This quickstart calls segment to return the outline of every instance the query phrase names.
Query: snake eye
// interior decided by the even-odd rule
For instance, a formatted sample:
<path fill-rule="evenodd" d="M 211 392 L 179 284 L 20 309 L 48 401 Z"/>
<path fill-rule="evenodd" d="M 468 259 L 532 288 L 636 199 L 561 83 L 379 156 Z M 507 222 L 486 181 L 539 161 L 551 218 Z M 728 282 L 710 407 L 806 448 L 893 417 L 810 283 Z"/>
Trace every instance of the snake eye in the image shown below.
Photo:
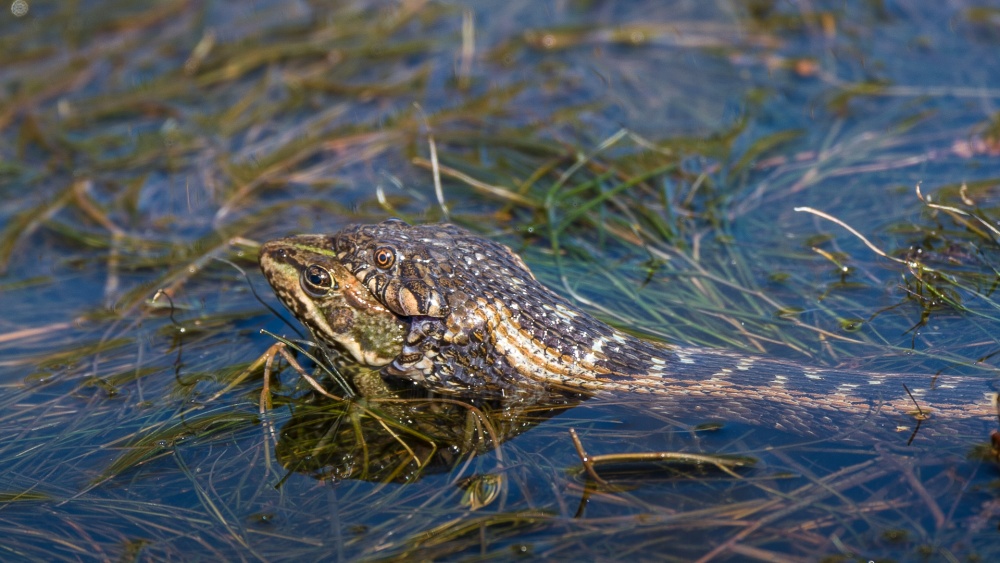
<path fill-rule="evenodd" d="M 389 247 L 380 247 L 374 251 L 374 262 L 377 267 L 384 270 L 390 268 L 394 263 L 396 258 L 395 251 Z"/>
<path fill-rule="evenodd" d="M 325 268 L 315 264 L 309 266 L 301 273 L 300 284 L 305 292 L 315 297 L 320 297 L 324 296 L 332 289 L 338 289 L 338 285 L 331 275 Z"/>

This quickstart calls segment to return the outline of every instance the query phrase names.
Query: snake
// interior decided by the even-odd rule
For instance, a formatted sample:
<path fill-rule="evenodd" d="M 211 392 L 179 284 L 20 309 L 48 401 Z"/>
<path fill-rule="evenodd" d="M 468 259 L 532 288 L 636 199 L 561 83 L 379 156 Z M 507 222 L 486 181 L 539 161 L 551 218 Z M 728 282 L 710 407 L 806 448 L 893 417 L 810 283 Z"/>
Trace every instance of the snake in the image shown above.
<path fill-rule="evenodd" d="M 667 344 L 639 338 L 603 322 L 537 280 L 523 260 L 507 246 L 452 224 L 411 225 L 396 218 L 377 223 L 350 225 L 333 234 L 296 235 L 267 242 L 260 247 L 259 265 L 277 297 L 320 343 L 347 351 L 358 363 L 379 369 L 385 377 L 407 380 L 437 392 L 483 398 L 536 398 L 555 393 L 612 396 L 637 394 L 654 395 L 656 406 L 671 415 L 738 422 L 812 436 L 864 428 L 900 433 L 922 426 L 922 432 L 952 436 L 980 433 L 997 419 L 996 396 L 977 377 L 875 373 L 804 365 L 791 361 L 718 349 Z"/>

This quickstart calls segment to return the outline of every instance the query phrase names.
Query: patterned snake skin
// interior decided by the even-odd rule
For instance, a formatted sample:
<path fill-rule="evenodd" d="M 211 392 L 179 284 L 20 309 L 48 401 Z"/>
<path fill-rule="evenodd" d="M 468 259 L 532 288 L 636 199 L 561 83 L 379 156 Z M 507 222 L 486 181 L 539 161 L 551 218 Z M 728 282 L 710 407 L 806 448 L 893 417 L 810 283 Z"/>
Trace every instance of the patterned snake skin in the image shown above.
<path fill-rule="evenodd" d="M 667 346 L 645 341 L 611 328 L 538 282 L 519 257 L 507 247 L 448 224 L 412 226 L 395 219 L 378 224 L 350 226 L 325 239 L 328 252 L 388 310 L 410 323 L 400 352 L 382 372 L 417 381 L 431 388 L 481 396 L 504 396 L 555 390 L 600 394 L 629 392 L 657 394 L 657 405 L 671 413 L 740 421 L 812 435 L 841 431 L 869 420 L 883 430 L 913 430 L 916 406 L 903 387 L 904 382 L 930 419 L 921 424 L 930 434 L 973 432 L 978 435 L 997 419 L 993 395 L 981 379 L 953 376 L 938 377 L 864 373 L 805 367 L 794 363 L 718 350 Z"/>

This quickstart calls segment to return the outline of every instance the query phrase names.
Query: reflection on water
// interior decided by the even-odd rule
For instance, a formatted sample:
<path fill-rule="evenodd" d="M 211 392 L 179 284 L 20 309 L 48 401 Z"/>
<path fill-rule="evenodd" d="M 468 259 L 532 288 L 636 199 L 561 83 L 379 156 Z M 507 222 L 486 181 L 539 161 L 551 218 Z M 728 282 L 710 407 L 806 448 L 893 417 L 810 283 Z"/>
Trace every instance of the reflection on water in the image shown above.
<path fill-rule="evenodd" d="M 477 455 L 495 451 L 502 444 L 580 402 L 582 398 L 546 397 L 544 401 L 532 401 L 525 399 L 480 401 L 455 397 L 436 397 L 431 393 L 415 389 L 399 393 L 386 389 L 378 395 L 340 401 L 317 396 L 313 402 L 300 403 L 280 429 L 280 438 L 275 447 L 276 456 L 282 465 L 290 470 L 309 474 L 318 479 L 356 479 L 391 482 L 410 482 L 429 474 L 454 471 L 457 465 Z"/>

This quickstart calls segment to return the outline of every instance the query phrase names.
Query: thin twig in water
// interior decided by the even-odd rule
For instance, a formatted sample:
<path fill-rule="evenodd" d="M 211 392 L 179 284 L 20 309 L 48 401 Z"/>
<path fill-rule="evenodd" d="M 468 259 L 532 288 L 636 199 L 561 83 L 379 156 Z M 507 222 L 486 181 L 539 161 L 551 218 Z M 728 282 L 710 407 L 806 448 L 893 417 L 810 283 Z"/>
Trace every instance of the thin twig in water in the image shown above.
<path fill-rule="evenodd" d="M 584 468 L 593 480 L 602 485 L 608 485 L 608 482 L 606 481 L 597 474 L 592 465 L 574 428 L 570 428 L 569 431 L 570 435 Z"/>
<path fill-rule="evenodd" d="M 930 419 L 930 413 L 925 414 L 917 401 L 908 388 L 905 383 L 903 385 L 904 389 L 916 407 L 917 410 L 914 416 L 917 422 L 907 442 L 907 446 L 911 445 L 915 439 L 922 425 L 923 421 Z"/>
<path fill-rule="evenodd" d="M 753 465 L 757 460 L 747 457 L 736 457 L 716 456 L 679 452 L 641 452 L 639 453 L 615 454 L 608 454 L 589 456 L 588 461 L 592 467 L 602 463 L 629 463 L 663 461 L 672 461 L 697 465 L 711 465 L 732 477 L 739 479 L 742 477 L 730 468 L 733 467 L 740 467 Z"/>
<path fill-rule="evenodd" d="M 427 131 L 430 156 L 432 167 L 432 175 L 434 183 L 435 193 L 438 203 L 443 213 L 443 217 L 446 222 L 450 220 L 449 211 L 444 199 L 443 190 L 441 183 L 436 143 L 433 134 L 433 130 L 426 115 L 419 103 L 414 103 L 415 107 L 420 113 Z"/>
<path fill-rule="evenodd" d="M 161 288 L 157 290 L 150 302 L 156 302 L 160 296 L 166 297 L 169 303 L 170 307 L 169 314 L 169 318 L 173 325 L 179 329 L 183 329 L 180 324 L 175 318 L 174 315 L 175 307 L 171 297 L 167 291 Z"/>
<path fill-rule="evenodd" d="M 500 186 L 488 184 L 458 170 L 447 166 L 443 166 L 416 156 L 411 162 L 415 165 L 437 171 L 463 182 L 483 193 L 493 196 L 507 202 L 524 206 L 534 209 L 541 207 L 541 204 L 523 195 Z M 384 193 L 378 197 L 385 198 Z M 384 203 L 381 199 L 379 203 Z"/>
<path fill-rule="evenodd" d="M 837 224 L 844 228 L 854 235 L 873 251 L 880 256 L 905 265 L 910 265 L 905 261 L 894 257 L 887 254 L 872 243 L 858 231 L 841 220 L 826 213 L 809 207 L 795 207 L 793 211 L 800 212 L 807 212 L 828 220 Z"/>
<path fill-rule="evenodd" d="M 475 55 L 475 23 L 473 11 L 470 9 L 463 10 L 462 33 L 462 44 L 459 71 L 459 87 L 464 90 L 469 88 L 471 80 L 471 69 Z"/>
<path fill-rule="evenodd" d="M 918 183 L 915 189 L 917 196 L 927 207 L 957 214 L 975 219 L 981 224 L 991 231 L 996 237 L 1000 238 L 1000 230 L 979 217 L 964 210 L 953 207 L 936 204 L 932 203 L 929 196 L 925 198 L 921 192 L 920 186 Z M 963 185 L 962 195 L 964 202 L 968 205 L 974 204 L 965 193 L 967 186 Z"/>
<path fill-rule="evenodd" d="M 904 389 L 913 402 L 917 409 L 917 420 L 924 420 L 929 419 L 930 415 L 923 412 L 919 404 L 908 388 L 905 382 L 903 385 Z"/>
<path fill-rule="evenodd" d="M 405 441 L 400 438 L 398 434 L 391 429 L 384 421 L 381 417 L 375 415 L 369 412 L 375 421 L 383 427 L 396 441 L 398 443 L 406 450 L 418 467 L 418 469 L 422 469 L 432 461 L 433 452 L 429 453 L 427 460 L 422 462 L 413 450 Z"/>

